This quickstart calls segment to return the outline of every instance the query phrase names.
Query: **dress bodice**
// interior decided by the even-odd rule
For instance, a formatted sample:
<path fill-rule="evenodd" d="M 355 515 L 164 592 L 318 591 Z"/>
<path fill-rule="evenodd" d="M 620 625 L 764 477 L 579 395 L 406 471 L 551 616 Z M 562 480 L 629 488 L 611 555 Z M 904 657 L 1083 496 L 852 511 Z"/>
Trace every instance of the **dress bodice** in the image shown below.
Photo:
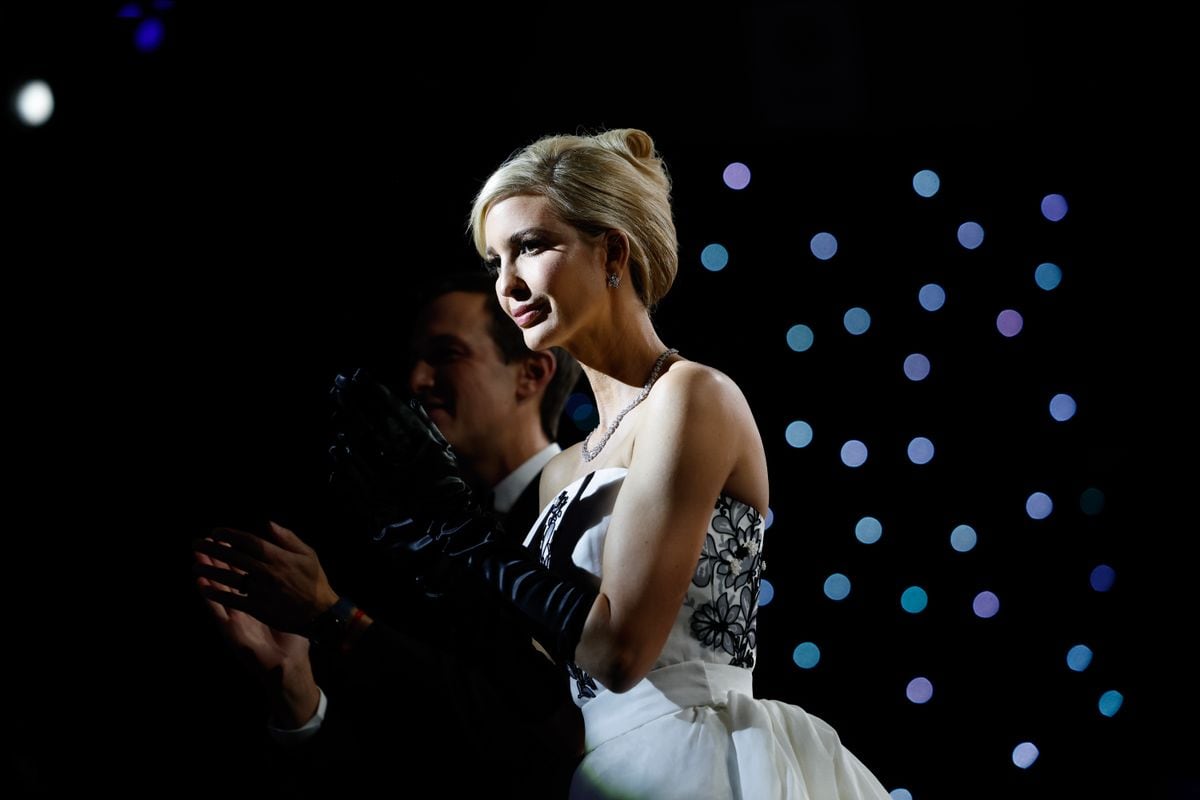
<path fill-rule="evenodd" d="M 715 503 L 692 580 L 655 668 L 696 660 L 753 669 L 756 644 L 756 620 L 762 563 L 761 550 L 765 519 L 759 511 L 724 494 Z M 561 570 L 576 566 L 599 578 L 601 574 L 603 549 L 613 508 L 628 470 L 615 466 L 594 471 L 569 484 L 543 509 L 525 542 L 548 568 Z M 582 705 L 606 689 L 574 664 L 568 664 L 576 703 Z"/>

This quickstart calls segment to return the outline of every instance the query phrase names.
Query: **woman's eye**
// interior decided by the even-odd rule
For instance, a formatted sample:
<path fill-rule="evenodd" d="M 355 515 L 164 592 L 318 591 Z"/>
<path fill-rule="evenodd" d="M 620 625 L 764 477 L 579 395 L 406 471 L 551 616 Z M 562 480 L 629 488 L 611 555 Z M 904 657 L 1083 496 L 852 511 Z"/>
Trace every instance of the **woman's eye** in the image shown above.
<path fill-rule="evenodd" d="M 524 254 L 531 254 L 542 251 L 545 246 L 542 240 L 531 239 L 521 242 L 520 248 L 520 252 Z"/>

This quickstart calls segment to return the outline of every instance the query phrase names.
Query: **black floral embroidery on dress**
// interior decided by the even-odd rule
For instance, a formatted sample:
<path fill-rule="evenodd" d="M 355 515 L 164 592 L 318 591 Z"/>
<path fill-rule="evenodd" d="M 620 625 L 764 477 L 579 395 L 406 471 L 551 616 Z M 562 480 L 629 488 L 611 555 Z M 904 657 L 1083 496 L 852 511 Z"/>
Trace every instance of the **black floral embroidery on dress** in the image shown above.
<path fill-rule="evenodd" d="M 753 668 L 756 645 L 756 622 L 762 564 L 761 547 L 764 521 L 758 511 L 744 503 L 722 496 L 718 500 L 693 579 L 694 586 L 710 589 L 710 601 L 696 604 L 691 619 L 691 632 L 706 647 L 724 652 L 730 656 L 730 665 Z"/>
<path fill-rule="evenodd" d="M 582 700 L 596 697 L 597 684 L 593 678 L 585 671 L 579 667 L 572 661 L 568 661 L 566 664 L 567 671 L 576 684 L 578 692 L 577 697 Z"/>
<path fill-rule="evenodd" d="M 541 563 L 545 566 L 550 566 L 550 549 L 557 524 L 567 504 L 568 494 L 564 489 L 557 497 L 547 514 L 546 519 L 538 536 L 531 544 L 531 549 L 538 551 Z"/>

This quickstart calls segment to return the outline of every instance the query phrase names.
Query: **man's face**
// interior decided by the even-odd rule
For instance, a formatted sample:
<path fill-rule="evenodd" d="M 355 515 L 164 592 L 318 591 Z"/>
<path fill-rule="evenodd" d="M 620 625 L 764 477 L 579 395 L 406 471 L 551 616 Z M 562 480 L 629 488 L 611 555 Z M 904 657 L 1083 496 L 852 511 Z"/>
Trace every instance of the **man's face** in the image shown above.
<path fill-rule="evenodd" d="M 499 349 L 489 332 L 492 317 L 486 305 L 490 298 L 478 293 L 456 291 L 439 296 L 424 311 L 419 321 L 413 343 L 414 366 L 409 376 L 409 388 L 425 406 L 431 418 L 460 456 L 468 460 L 481 457 L 497 448 L 505 427 L 513 425 L 520 363 L 505 364 Z"/>

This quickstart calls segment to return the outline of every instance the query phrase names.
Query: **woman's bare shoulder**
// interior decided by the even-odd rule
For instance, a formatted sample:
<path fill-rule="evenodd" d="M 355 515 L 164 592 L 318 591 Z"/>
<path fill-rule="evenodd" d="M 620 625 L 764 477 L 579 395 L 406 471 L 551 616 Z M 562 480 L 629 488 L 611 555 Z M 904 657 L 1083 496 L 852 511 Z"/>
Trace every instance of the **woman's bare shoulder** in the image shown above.
<path fill-rule="evenodd" d="M 671 365 L 659 380 L 651 393 L 652 398 L 657 391 L 659 404 L 669 407 L 676 406 L 681 400 L 696 400 L 704 402 L 715 402 L 739 409 L 747 407 L 746 399 L 740 388 L 728 375 L 713 367 L 695 361 L 681 360 Z"/>

